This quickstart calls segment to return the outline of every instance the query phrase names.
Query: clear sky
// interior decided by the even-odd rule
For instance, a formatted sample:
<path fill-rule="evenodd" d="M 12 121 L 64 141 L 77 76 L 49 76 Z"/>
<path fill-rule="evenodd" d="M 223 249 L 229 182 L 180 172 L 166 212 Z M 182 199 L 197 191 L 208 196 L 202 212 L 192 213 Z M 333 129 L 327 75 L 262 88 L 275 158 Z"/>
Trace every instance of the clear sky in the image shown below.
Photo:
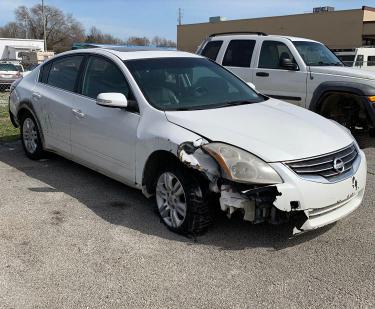
<path fill-rule="evenodd" d="M 108 32 L 122 39 L 132 36 L 145 36 L 152 37 L 156 35 L 175 40 L 178 8 L 183 8 L 183 23 L 191 23 L 206 22 L 210 16 L 224 16 L 228 19 L 235 19 L 293 14 L 311 12 L 313 7 L 320 6 L 334 6 L 337 10 L 359 8 L 364 5 L 375 6 L 375 0 L 362 1 L 357 0 L 252 0 L 45 0 L 46 4 L 58 7 L 66 13 L 70 13 L 84 25 L 87 29 L 94 25 L 104 32 Z M 0 0 L 0 26 L 14 19 L 14 9 L 20 5 L 31 6 L 42 1 L 34 0 Z"/>

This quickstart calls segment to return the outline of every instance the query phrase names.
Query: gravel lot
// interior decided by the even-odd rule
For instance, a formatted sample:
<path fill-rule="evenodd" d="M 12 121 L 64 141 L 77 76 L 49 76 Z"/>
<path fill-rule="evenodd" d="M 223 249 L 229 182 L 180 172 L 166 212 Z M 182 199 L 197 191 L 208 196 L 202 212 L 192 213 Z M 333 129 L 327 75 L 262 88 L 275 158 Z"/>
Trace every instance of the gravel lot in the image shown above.
<path fill-rule="evenodd" d="M 365 149 L 369 162 L 368 185 L 363 206 L 350 216 L 334 225 L 290 239 L 288 226 L 279 230 L 269 225 L 251 225 L 238 220 L 219 219 L 209 232 L 195 241 L 171 233 L 161 224 L 148 201 L 138 192 L 87 169 L 57 156 L 38 162 L 30 161 L 24 156 L 19 142 L 0 145 L 0 308 L 137 308 L 148 307 L 171 308 L 218 308 L 283 307 L 296 308 L 309 307 L 316 308 L 327 307 L 370 308 L 375 306 L 375 207 L 375 140 L 361 138 L 361 146 Z"/>

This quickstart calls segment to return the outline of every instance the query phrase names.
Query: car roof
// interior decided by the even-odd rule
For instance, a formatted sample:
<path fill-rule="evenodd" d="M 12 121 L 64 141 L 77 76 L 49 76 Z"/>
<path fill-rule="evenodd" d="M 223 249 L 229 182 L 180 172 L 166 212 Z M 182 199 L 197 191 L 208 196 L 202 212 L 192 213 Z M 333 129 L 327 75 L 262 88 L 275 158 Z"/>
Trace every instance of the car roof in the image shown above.
<path fill-rule="evenodd" d="M 264 40 L 275 39 L 279 39 L 281 38 L 288 39 L 291 41 L 304 41 L 320 43 L 320 42 L 313 40 L 305 38 L 299 37 L 290 36 L 278 35 L 266 35 L 250 34 L 242 33 L 234 34 L 236 33 L 232 34 L 221 34 L 211 37 L 211 40 L 219 40 L 223 38 L 229 38 L 233 39 L 233 38 L 237 39 L 246 37 L 247 38 L 263 38 Z"/>
<path fill-rule="evenodd" d="M 139 50 L 131 49 L 127 50 L 123 48 L 121 49 L 97 48 L 91 48 L 89 49 L 79 49 L 70 51 L 63 53 L 64 55 L 78 53 L 91 53 L 107 55 L 110 53 L 117 56 L 122 60 L 142 59 L 157 58 L 187 57 L 192 58 L 203 58 L 203 57 L 195 54 L 179 51 L 163 50 L 137 49 Z"/>

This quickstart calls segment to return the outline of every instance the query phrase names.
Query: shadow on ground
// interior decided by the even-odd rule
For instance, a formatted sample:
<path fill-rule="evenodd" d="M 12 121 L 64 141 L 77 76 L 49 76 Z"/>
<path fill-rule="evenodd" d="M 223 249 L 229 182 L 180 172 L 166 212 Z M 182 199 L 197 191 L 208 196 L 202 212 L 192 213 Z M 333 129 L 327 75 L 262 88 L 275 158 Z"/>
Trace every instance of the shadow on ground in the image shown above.
<path fill-rule="evenodd" d="M 288 225 L 282 226 L 274 226 L 266 224 L 253 225 L 238 218 L 229 220 L 224 216 L 218 216 L 214 224 L 205 235 L 200 236 L 195 239 L 177 235 L 169 231 L 160 221 L 153 207 L 153 201 L 145 198 L 140 191 L 131 188 L 95 172 L 56 155 L 49 155 L 47 159 L 39 161 L 32 161 L 26 158 L 21 148 L 20 141 L 7 144 L 0 145 L 0 161 L 27 175 L 44 183 L 46 185 L 27 188 L 41 194 L 55 192 L 62 192 L 72 197 L 90 209 L 97 215 L 112 224 L 126 227 L 143 233 L 189 244 L 199 244 L 217 247 L 222 250 L 239 250 L 247 248 L 261 247 L 276 250 L 297 245 L 303 242 L 308 241 L 328 231 L 332 226 L 327 227 L 291 238 L 292 226 Z"/>

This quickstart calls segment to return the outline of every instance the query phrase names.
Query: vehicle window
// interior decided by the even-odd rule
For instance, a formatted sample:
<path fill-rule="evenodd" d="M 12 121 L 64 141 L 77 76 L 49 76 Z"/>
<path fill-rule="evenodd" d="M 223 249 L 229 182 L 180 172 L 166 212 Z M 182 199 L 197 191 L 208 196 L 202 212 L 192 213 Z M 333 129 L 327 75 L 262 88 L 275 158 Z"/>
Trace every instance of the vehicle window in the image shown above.
<path fill-rule="evenodd" d="M 15 65 L 8 63 L 0 63 L 0 71 L 18 71 Z"/>
<path fill-rule="evenodd" d="M 23 67 L 20 65 L 15 65 L 15 66 L 17 70 L 17 71 L 22 72 L 24 72 Z"/>
<path fill-rule="evenodd" d="M 375 66 L 375 56 L 368 56 L 367 61 L 367 66 Z"/>
<path fill-rule="evenodd" d="M 353 66 L 355 55 L 338 55 L 337 57 L 343 62 L 345 66 L 349 66 L 349 67 Z"/>
<path fill-rule="evenodd" d="M 242 67 L 250 67 L 250 64 L 255 44 L 255 40 L 232 40 L 229 44 L 224 57 L 223 62 L 223 66 Z"/>
<path fill-rule="evenodd" d="M 295 59 L 289 49 L 284 43 L 276 41 L 264 41 L 262 45 L 260 55 L 258 68 L 279 69 L 285 69 L 281 65 L 282 59 L 289 58 L 295 63 Z"/>
<path fill-rule="evenodd" d="M 339 60 L 335 54 L 324 45 L 320 43 L 309 41 L 294 41 L 293 43 L 306 65 L 311 66 L 343 66 L 343 63 Z"/>
<path fill-rule="evenodd" d="M 102 93 L 115 92 L 124 94 L 129 100 L 129 95 L 130 91 L 129 87 L 123 74 L 117 66 L 112 62 L 101 57 L 92 56 L 89 59 L 87 64 L 82 87 L 82 94 L 89 97 L 96 99 L 98 94 Z"/>
<path fill-rule="evenodd" d="M 355 60 L 355 66 L 358 67 L 362 67 L 363 65 L 364 56 L 362 55 L 357 55 L 356 59 Z"/>
<path fill-rule="evenodd" d="M 75 87 L 80 65 L 83 59 L 83 56 L 68 56 L 70 57 L 65 57 L 61 59 L 58 59 L 52 62 L 50 70 L 48 76 L 47 80 L 47 84 L 53 86 L 69 91 L 75 91 Z"/>
<path fill-rule="evenodd" d="M 223 43 L 223 41 L 209 41 L 205 46 L 201 54 L 201 55 L 206 57 L 214 61 L 216 60 L 218 54 L 221 47 Z"/>
<path fill-rule="evenodd" d="M 169 58 L 157 58 L 132 60 L 124 61 L 148 101 L 151 105 L 161 110 L 190 110 L 215 108 L 243 104 L 248 104 L 265 101 L 265 98 L 254 91 L 244 82 L 234 75 L 219 65 L 207 59 L 195 57 L 193 58 Z"/>

